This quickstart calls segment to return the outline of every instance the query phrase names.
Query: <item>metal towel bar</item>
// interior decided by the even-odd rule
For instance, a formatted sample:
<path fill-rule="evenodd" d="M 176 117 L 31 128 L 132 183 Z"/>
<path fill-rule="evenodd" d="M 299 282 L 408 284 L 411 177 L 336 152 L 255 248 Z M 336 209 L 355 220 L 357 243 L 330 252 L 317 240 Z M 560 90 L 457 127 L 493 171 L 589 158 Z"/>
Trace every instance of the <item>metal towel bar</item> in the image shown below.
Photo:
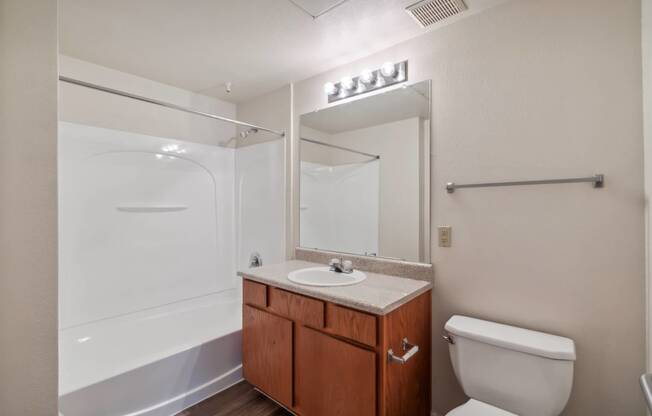
<path fill-rule="evenodd" d="M 604 184 L 604 174 L 597 174 L 590 177 L 556 179 L 533 180 L 529 181 L 494 182 L 467 184 L 457 184 L 453 182 L 446 183 L 446 189 L 448 193 L 453 193 L 456 189 L 469 188 L 494 187 L 509 186 L 537 185 L 548 184 L 580 183 L 592 183 L 594 188 L 602 188 Z"/>

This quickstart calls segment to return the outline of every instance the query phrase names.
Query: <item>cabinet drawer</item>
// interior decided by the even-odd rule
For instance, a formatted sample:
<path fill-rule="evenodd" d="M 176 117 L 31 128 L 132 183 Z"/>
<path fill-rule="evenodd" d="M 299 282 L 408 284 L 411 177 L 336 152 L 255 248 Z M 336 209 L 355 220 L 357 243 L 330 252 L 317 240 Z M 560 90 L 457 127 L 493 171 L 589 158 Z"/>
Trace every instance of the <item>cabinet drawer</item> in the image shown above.
<path fill-rule="evenodd" d="M 255 282 L 245 279 L 243 282 L 243 299 L 244 303 L 265 308 L 267 305 L 267 286 L 263 284 Z"/>
<path fill-rule="evenodd" d="M 337 335 L 345 337 L 370 346 L 376 346 L 377 342 L 377 321 L 375 316 L 340 306 L 331 303 L 327 303 L 326 308 L 326 327 L 327 331 Z"/>
<path fill-rule="evenodd" d="M 269 294 L 269 308 L 276 313 L 294 320 L 316 328 L 324 328 L 324 302 L 307 297 L 282 290 L 274 287 L 270 287 Z"/>

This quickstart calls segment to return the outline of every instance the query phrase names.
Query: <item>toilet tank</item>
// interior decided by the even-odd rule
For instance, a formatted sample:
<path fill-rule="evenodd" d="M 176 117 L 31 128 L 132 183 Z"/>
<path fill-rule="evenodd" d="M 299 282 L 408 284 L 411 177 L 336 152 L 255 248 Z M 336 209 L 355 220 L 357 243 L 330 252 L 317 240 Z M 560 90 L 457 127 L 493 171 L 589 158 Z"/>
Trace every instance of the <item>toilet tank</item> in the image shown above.
<path fill-rule="evenodd" d="M 492 405 L 521 416 L 557 416 L 562 412 L 569 398 L 572 386 L 574 361 L 576 357 L 574 343 L 571 339 L 544 333 L 472 318 L 461 316 L 453 316 L 444 326 L 451 339 L 449 349 L 454 371 L 467 396 Z"/>

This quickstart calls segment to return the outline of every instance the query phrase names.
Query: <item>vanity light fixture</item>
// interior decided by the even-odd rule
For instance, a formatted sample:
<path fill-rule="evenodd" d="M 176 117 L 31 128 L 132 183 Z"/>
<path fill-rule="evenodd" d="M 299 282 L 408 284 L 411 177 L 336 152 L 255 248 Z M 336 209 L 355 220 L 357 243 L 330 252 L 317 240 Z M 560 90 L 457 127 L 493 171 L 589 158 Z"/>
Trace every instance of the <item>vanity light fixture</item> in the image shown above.
<path fill-rule="evenodd" d="M 324 84 L 324 92 L 328 95 L 332 95 L 337 94 L 338 90 L 338 89 L 335 84 L 331 82 L 326 82 L 328 83 Z"/>
<path fill-rule="evenodd" d="M 360 76 L 360 80 L 363 84 L 368 85 L 372 84 L 375 80 L 376 77 L 375 72 L 368 69 L 364 69 L 361 73 Z"/>
<path fill-rule="evenodd" d="M 337 83 L 327 82 L 324 86 L 324 91 L 327 97 L 329 103 L 373 91 L 407 81 L 407 60 L 398 63 L 386 62 L 379 68 L 374 70 L 364 69 L 359 76 L 353 77 L 348 76 L 344 77 Z"/>
<path fill-rule="evenodd" d="M 340 80 L 340 83 L 342 90 L 348 90 L 346 91 L 353 89 L 354 85 L 354 81 L 352 77 L 348 76 L 344 77 Z"/>
<path fill-rule="evenodd" d="M 396 75 L 397 71 L 395 64 L 391 62 L 385 62 L 381 67 L 381 72 L 383 76 L 387 78 L 389 77 L 393 77 Z"/>

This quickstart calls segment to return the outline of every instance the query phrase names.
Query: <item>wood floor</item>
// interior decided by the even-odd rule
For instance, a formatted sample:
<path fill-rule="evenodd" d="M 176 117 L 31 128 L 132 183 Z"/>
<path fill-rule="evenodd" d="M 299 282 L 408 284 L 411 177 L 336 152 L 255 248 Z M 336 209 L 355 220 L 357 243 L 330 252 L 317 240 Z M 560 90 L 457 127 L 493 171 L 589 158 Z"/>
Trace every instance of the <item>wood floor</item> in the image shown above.
<path fill-rule="evenodd" d="M 178 414 L 177 416 L 291 416 L 292 414 L 285 410 L 263 395 L 255 390 L 248 382 L 244 381 L 203 401 L 192 407 Z"/>

